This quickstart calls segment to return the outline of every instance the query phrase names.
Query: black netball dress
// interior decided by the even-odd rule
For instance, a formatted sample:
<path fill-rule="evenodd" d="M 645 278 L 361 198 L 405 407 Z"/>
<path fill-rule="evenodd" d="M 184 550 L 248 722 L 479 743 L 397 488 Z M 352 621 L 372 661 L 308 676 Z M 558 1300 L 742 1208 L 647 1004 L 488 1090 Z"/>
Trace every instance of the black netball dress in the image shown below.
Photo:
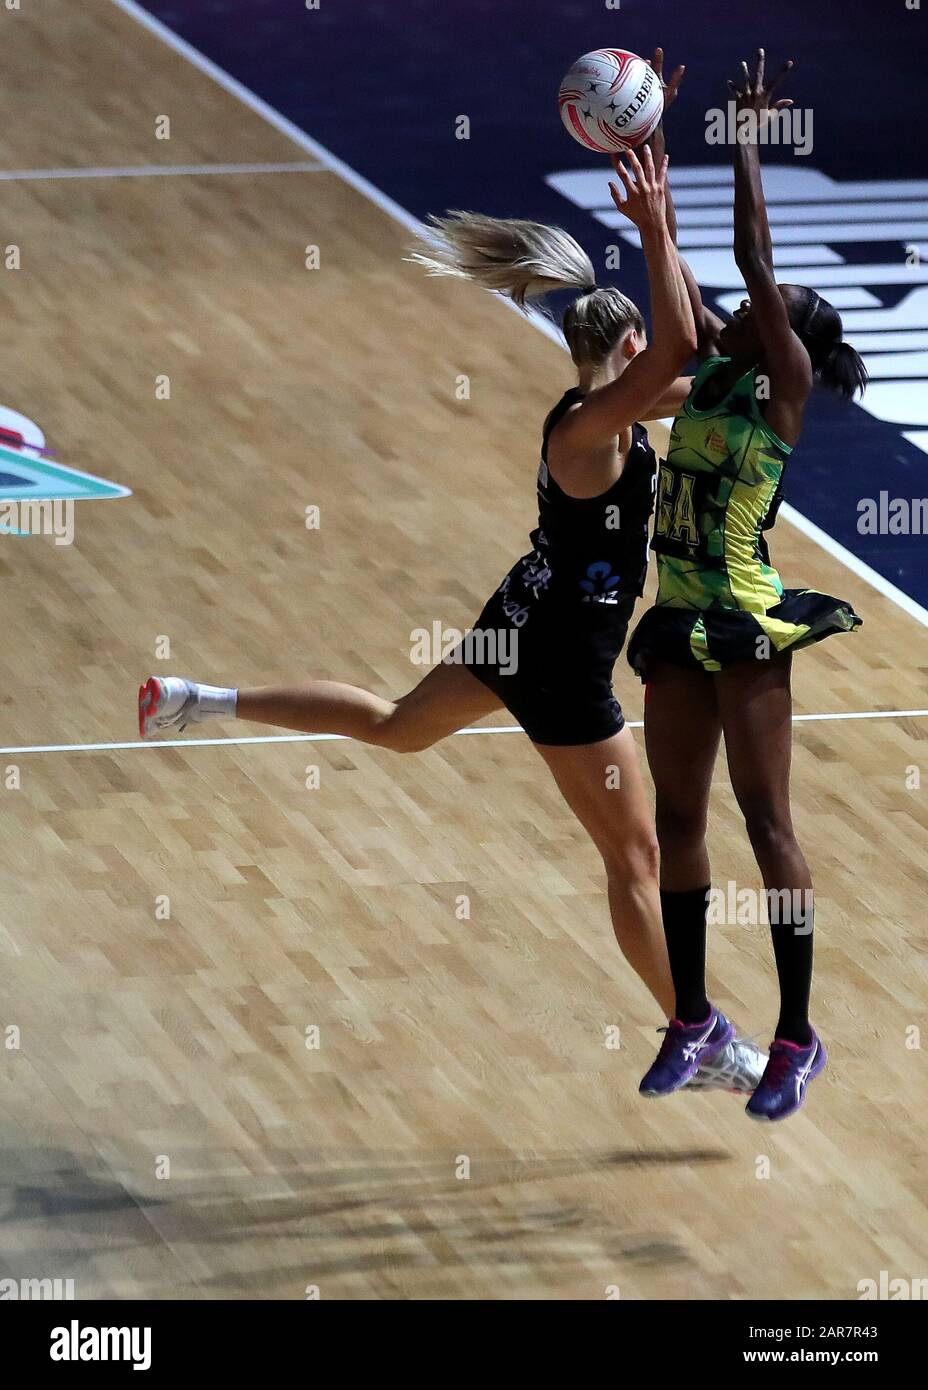
<path fill-rule="evenodd" d="M 512 567 L 453 656 L 494 692 L 534 742 L 550 745 L 590 744 L 608 738 L 622 728 L 625 720 L 612 688 L 613 665 L 621 652 L 636 599 L 642 593 L 647 566 L 649 521 L 653 503 L 656 461 L 643 426 L 633 425 L 633 440 L 621 475 L 607 491 L 591 499 L 568 496 L 548 473 L 547 446 L 552 429 L 584 393 L 575 388 L 567 392 L 545 421 L 538 481 L 539 526 L 530 536 L 534 549 Z"/>

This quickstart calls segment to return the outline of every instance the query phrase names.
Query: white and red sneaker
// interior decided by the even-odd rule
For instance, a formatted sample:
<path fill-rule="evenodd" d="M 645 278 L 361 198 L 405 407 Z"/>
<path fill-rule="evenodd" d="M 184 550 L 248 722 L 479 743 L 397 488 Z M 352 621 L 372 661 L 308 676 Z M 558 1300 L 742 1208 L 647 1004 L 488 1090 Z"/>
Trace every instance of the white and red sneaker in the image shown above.
<path fill-rule="evenodd" d="M 139 689 L 138 704 L 139 734 L 142 739 L 148 739 L 159 733 L 171 728 L 182 731 L 188 723 L 197 722 L 197 688 L 195 684 L 182 678 L 170 676 L 161 678 L 151 676 Z"/>

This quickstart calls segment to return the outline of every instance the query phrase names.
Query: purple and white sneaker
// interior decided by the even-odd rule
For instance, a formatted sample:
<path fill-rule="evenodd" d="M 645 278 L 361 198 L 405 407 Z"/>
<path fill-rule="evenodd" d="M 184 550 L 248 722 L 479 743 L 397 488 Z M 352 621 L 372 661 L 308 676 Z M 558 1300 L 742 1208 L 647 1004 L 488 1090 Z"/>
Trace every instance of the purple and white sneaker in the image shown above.
<path fill-rule="evenodd" d="M 827 1056 L 824 1046 L 813 1031 L 813 1042 L 804 1048 L 786 1039 L 775 1039 L 771 1045 L 769 1059 L 762 1078 L 746 1106 L 746 1113 L 755 1120 L 768 1121 L 781 1120 L 795 1113 L 803 1103 L 807 1083 L 816 1077 L 826 1066 Z"/>
<path fill-rule="evenodd" d="M 642 1095 L 654 1097 L 668 1095 L 682 1087 L 694 1077 L 702 1063 L 713 1058 L 732 1041 L 735 1035 L 734 1025 L 712 1005 L 708 1018 L 702 1023 L 687 1025 L 674 1018 L 664 1030 L 665 1036 L 656 1059 L 641 1081 L 639 1090 Z"/>
<path fill-rule="evenodd" d="M 699 1070 L 686 1086 L 687 1091 L 703 1091 L 719 1089 L 738 1094 L 751 1095 L 761 1080 L 767 1061 L 767 1055 L 749 1038 L 736 1037 L 711 1058 L 701 1060 Z"/>

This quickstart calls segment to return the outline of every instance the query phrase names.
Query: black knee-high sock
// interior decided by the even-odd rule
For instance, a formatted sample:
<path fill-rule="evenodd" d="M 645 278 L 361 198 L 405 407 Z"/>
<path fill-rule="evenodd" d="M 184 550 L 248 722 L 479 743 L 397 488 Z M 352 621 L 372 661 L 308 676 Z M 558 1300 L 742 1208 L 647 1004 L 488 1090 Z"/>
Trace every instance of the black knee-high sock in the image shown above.
<path fill-rule="evenodd" d="M 710 1006 L 706 996 L 705 975 L 706 940 L 706 919 L 710 887 L 681 891 L 661 890 L 662 918 L 675 994 L 676 1017 L 686 1024 L 699 1023 L 707 1018 Z"/>
<path fill-rule="evenodd" d="M 811 1042 L 811 1030 L 808 1016 L 813 962 L 813 909 L 811 903 L 798 908 L 794 905 L 781 905 L 778 894 L 768 895 L 768 914 L 780 991 L 780 1013 L 775 1035 L 804 1047 Z"/>

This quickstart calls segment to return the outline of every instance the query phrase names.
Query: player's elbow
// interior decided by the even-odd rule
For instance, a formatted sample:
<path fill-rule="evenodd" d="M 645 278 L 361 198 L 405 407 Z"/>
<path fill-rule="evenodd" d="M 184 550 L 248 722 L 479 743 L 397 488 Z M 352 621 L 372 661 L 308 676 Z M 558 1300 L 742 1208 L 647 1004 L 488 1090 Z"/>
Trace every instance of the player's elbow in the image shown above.
<path fill-rule="evenodd" d="M 655 385 L 659 391 L 665 390 L 682 372 L 696 350 L 695 343 L 695 335 L 681 333 L 666 341 L 653 352 L 654 379 Z"/>

